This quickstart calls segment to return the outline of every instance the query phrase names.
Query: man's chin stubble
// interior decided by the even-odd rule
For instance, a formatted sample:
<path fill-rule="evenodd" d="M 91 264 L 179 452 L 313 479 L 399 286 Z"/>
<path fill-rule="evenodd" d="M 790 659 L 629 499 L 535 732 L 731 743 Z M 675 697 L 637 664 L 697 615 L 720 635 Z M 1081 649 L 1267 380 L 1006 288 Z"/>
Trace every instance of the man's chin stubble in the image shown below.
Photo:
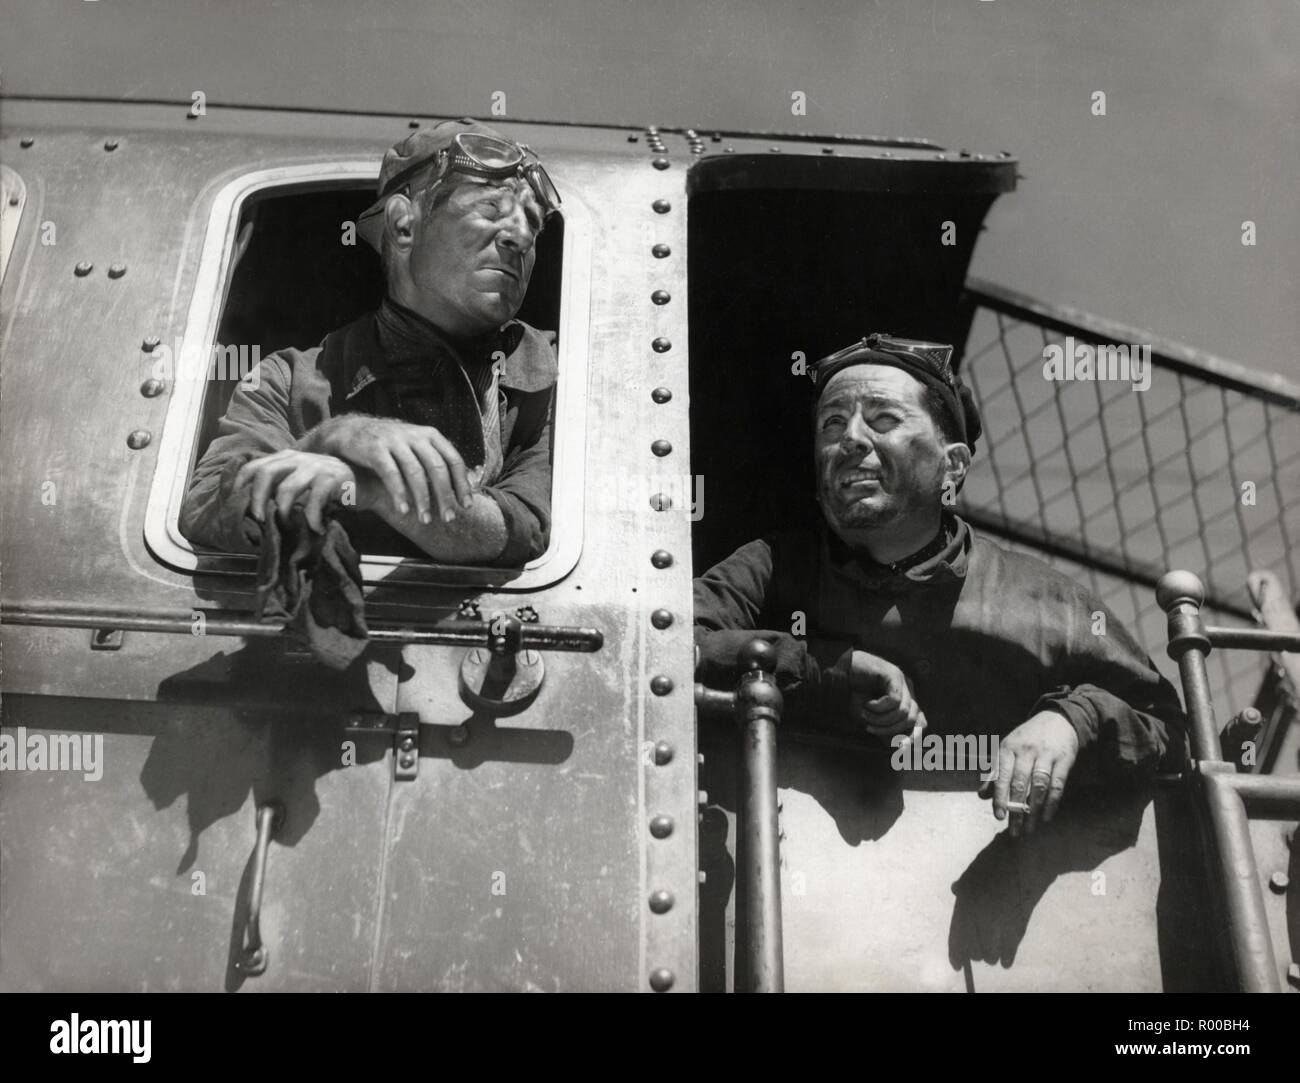
<path fill-rule="evenodd" d="M 841 529 L 852 530 L 874 529 L 887 524 L 894 517 L 888 509 L 871 509 L 851 504 L 847 509 L 831 510 L 828 517 Z M 826 506 L 823 502 L 823 509 L 826 510 Z"/>

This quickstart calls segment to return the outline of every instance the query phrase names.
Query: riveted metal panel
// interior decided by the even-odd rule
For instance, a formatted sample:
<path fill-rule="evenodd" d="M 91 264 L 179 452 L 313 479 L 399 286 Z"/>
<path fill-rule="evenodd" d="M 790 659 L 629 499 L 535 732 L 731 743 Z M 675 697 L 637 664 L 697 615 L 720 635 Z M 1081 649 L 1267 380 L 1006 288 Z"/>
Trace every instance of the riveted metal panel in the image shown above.
<path fill-rule="evenodd" d="M 381 739 L 360 739 L 354 757 L 345 754 L 342 716 L 145 704 L 40 696 L 5 696 L 4 737 L 39 744 L 56 736 L 102 738 L 98 779 L 84 772 L 6 769 L 0 793 L 0 988 L 11 991 L 179 991 L 360 990 L 368 987 L 377 918 L 385 803 L 391 782 L 390 745 Z M 274 800 L 286 815 L 269 848 L 261 925 L 270 963 L 262 977 L 246 978 L 234 966 L 247 909 L 257 805 Z"/>
<path fill-rule="evenodd" d="M 594 245 L 603 268 L 592 288 L 590 398 L 599 421 L 588 428 L 584 547 L 577 569 L 558 587 L 529 598 L 487 594 L 478 599 L 482 615 L 531 603 L 543 623 L 594 625 L 604 633 L 604 647 L 592 655 L 543 653 L 547 673 L 541 691 L 521 713 L 498 719 L 472 712 L 457 691 L 460 652 L 434 648 L 407 648 L 398 708 L 418 712 L 423 724 L 419 778 L 395 787 L 389 823 L 383 922 L 374 987 L 381 989 L 527 989 L 650 990 L 652 985 L 696 989 L 696 758 L 692 698 L 690 512 L 680 504 L 689 472 L 684 197 L 682 170 L 654 171 L 647 162 L 642 173 L 575 169 L 570 178 L 577 191 L 608 193 Z M 680 502 L 657 512 L 649 496 L 671 488 Z M 674 830 L 656 838 L 648 827 L 655 816 L 670 817 Z M 659 549 L 674 554 L 673 564 L 659 569 L 650 558 Z M 656 404 L 650 392 L 661 385 L 674 391 L 671 401 Z M 675 616 L 661 629 L 649 617 L 660 608 Z M 650 249 L 661 242 L 674 250 L 670 258 L 656 259 Z M 663 215 L 651 207 L 661 197 L 680 208 Z M 651 451 L 656 439 L 673 445 L 666 457 Z M 670 293 L 668 305 L 651 300 L 656 289 Z M 669 350 L 656 352 L 654 339 L 668 339 Z"/>
<path fill-rule="evenodd" d="M 696 743 L 691 695 L 691 522 L 712 490 L 692 464 L 688 422 L 687 164 L 708 155 L 754 151 L 753 140 L 701 141 L 666 132 L 663 151 L 627 139 L 628 130 L 502 123 L 546 158 L 589 252 L 589 299 L 569 312 L 562 334 L 585 345 L 585 369 L 562 370 L 561 379 L 586 381 L 583 429 L 564 435 L 563 453 L 582 460 L 582 499 L 565 507 L 574 564 L 532 584 L 414 585 L 390 574 L 369 599 L 416 618 L 444 617 L 474 593 L 484 614 L 531 604 L 545 624 L 599 626 L 606 642 L 595 655 L 546 653 L 544 686 L 526 709 L 509 718 L 474 717 L 457 692 L 459 653 L 447 648 L 408 648 L 399 659 L 376 650 L 341 678 L 273 643 L 126 631 L 117 650 L 93 650 L 88 629 L 4 627 L 6 727 L 103 733 L 108 766 L 95 784 L 59 774 L 7 776 L 0 804 L 4 867 L 0 975 L 6 988 L 562 988 L 691 990 L 698 986 Z M 30 611 L 62 604 L 180 614 L 203 608 L 252 609 L 249 575 L 194 575 L 161 559 L 145 540 L 148 509 L 174 388 L 141 390 L 155 363 L 146 341 L 175 342 L 195 304 L 200 262 L 220 191 L 250 171 L 364 162 L 409 129 L 397 118 L 214 108 L 194 119 L 178 106 L 7 101 L 0 151 L 23 175 L 27 200 L 0 295 L 4 604 Z M 262 927 L 271 962 L 264 976 L 237 982 L 229 968 L 234 919 L 254 842 L 255 804 L 276 800 L 289 814 L 270 850 Z M 420 715 L 421 754 L 415 779 L 394 783 L 386 737 L 357 738 L 356 765 L 345 766 L 344 716 L 352 710 Z M 869 158 L 930 153 L 929 147 L 836 142 L 835 154 Z M 207 895 L 186 895 L 193 870 L 207 873 Z M 56 223 L 58 244 L 39 244 L 44 221 Z M 789 142 L 789 154 L 822 154 L 817 145 Z"/>

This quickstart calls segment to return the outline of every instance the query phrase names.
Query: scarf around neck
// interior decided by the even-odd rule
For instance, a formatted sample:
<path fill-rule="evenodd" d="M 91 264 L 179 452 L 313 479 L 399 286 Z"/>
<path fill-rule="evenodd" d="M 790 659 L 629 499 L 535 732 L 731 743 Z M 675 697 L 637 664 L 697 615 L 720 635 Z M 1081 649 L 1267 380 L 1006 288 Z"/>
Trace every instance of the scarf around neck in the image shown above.
<path fill-rule="evenodd" d="M 497 383 L 492 354 L 504 347 L 504 337 L 499 329 L 470 340 L 456 342 L 431 321 L 387 297 L 375 313 L 374 326 L 381 356 L 370 363 L 376 381 L 390 394 L 398 416 L 410 423 L 435 427 L 453 443 L 469 468 L 492 467 L 490 451 L 496 450 L 499 469 L 499 431 L 495 433 L 497 448 L 491 449 L 485 435 L 485 424 L 499 425 L 495 399 Z"/>

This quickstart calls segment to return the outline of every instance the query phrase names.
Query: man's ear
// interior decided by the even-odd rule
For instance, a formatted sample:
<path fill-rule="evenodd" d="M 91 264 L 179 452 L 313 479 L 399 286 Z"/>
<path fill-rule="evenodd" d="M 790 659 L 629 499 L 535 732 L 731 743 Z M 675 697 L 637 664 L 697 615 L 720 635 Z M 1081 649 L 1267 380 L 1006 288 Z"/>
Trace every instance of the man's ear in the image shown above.
<path fill-rule="evenodd" d="M 389 197 L 384 207 L 385 230 L 391 246 L 397 251 L 408 251 L 414 242 L 414 231 L 416 218 L 414 205 L 406 195 L 398 193 Z"/>
<path fill-rule="evenodd" d="M 951 443 L 946 446 L 945 455 L 947 462 L 947 475 L 952 481 L 955 491 L 960 491 L 970 467 L 972 456 L 970 448 L 965 443 Z"/>

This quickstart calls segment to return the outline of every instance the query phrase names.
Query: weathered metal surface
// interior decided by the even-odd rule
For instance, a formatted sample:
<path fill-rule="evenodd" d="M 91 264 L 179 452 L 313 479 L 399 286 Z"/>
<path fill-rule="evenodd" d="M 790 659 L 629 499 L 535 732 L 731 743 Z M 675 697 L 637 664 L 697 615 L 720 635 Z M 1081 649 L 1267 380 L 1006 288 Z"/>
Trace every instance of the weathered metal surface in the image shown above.
<path fill-rule="evenodd" d="M 271 964 L 244 988 L 695 988 L 695 752 L 689 619 L 653 626 L 652 609 L 690 614 L 689 515 L 625 495 L 689 474 L 684 170 L 630 170 L 620 133 L 561 129 L 558 143 L 528 132 L 561 182 L 571 216 L 585 210 L 598 263 L 565 268 L 590 278 L 591 305 L 559 328 L 590 347 L 586 414 L 560 422 L 580 426 L 588 480 L 580 520 L 556 523 L 582 542 L 577 570 L 542 595 L 476 595 L 482 616 L 531 607 L 552 626 L 598 627 L 605 646 L 581 658 L 543 649 L 547 678 L 535 701 L 507 719 L 473 715 L 457 692 L 462 648 L 420 646 L 337 678 L 276 642 L 127 631 L 119 652 L 92 652 L 84 629 L 6 626 L 6 688 L 34 694 L 29 710 L 51 725 L 124 726 L 109 750 L 124 772 L 97 786 L 56 780 L 76 801 L 33 774 L 4 789 L 5 931 L 40 950 L 5 954 L 0 972 L 10 988 L 223 987 L 237 891 L 206 919 L 223 936 L 219 962 L 209 960 L 209 935 L 164 908 L 132 905 L 168 854 L 169 808 L 153 809 L 145 779 L 183 792 L 197 766 L 155 757 L 201 731 L 200 757 L 225 800 L 203 822 L 204 849 L 217 848 L 219 880 L 237 883 L 253 852 L 255 800 L 283 802 L 288 816 L 269 847 L 261 932 Z M 5 603 L 30 613 L 63 605 L 150 613 L 252 607 L 248 576 L 187 576 L 159 563 L 142 540 L 146 501 L 160 442 L 131 451 L 124 437 L 137 427 L 157 430 L 172 389 L 151 400 L 138 393 L 155 351 L 142 342 L 172 342 L 182 329 L 213 193 L 242 170 L 374 154 L 398 134 L 387 119 L 226 114 L 188 124 L 171 110 L 16 104 L 8 117 L 42 133 L 24 166 L 38 206 L 24 224 L 4 291 Z M 449 617 L 467 595 L 464 587 L 412 589 L 395 576 L 371 592 L 374 608 L 424 622 Z M 347 733 L 346 718 L 353 712 L 419 715 L 421 756 L 393 783 L 393 735 Z M 104 835 L 133 823 L 140 853 L 99 870 L 99 909 L 66 889 L 76 870 L 115 850 Z M 119 283 L 94 275 L 78 284 L 61 258 L 76 242 L 77 256 L 132 268 Z M 53 865 L 13 826 L 27 821 L 61 837 Z M 370 908 L 319 896 L 333 876 L 370 895 Z M 62 223 L 56 249 L 38 248 L 29 222 L 56 215 Z M 122 141 L 106 166 L 94 131 L 110 117 Z M 167 700 L 165 708 L 48 698 L 92 695 L 121 700 Z M 345 740 L 356 740 L 363 765 L 338 768 Z M 62 919 L 51 922 L 43 906 L 53 894 L 71 900 Z M 490 926 L 503 909 L 493 949 L 467 950 Z M 304 820 L 301 788 L 320 790 L 322 807 Z M 70 289 L 87 288 L 75 303 L 84 320 L 62 320 Z M 677 389 L 672 402 L 651 402 L 653 386 Z M 305 738 L 298 710 L 322 712 Z M 654 674 L 673 682 L 668 695 L 650 694 Z M 653 818 L 671 818 L 674 832 L 652 836 Z M 650 560 L 656 549 L 679 554 L 663 568 Z M 493 871 L 504 872 L 506 896 L 493 896 Z M 677 257 L 655 259 L 652 245 L 670 245 Z M 345 844 L 322 824 L 348 825 Z M 244 731 L 245 715 L 257 717 L 256 741 Z M 50 364 L 65 356 L 85 359 L 75 368 Z M 681 209 L 656 215 L 657 197 Z M 652 453 L 656 439 L 671 443 L 670 455 Z M 58 499 L 40 502 L 47 479 Z"/>
<path fill-rule="evenodd" d="M 583 371 L 561 365 L 561 399 L 579 379 L 580 416 L 560 416 L 556 456 L 578 454 L 583 486 L 557 526 L 576 561 L 541 589 L 481 576 L 466 586 L 417 586 L 390 574 L 369 596 L 376 611 L 416 621 L 445 620 L 467 597 L 483 617 L 531 606 L 550 626 L 599 628 L 605 642 L 593 655 L 549 652 L 536 698 L 508 717 L 475 712 L 462 700 L 457 679 L 463 649 L 432 645 L 372 650 L 369 662 L 340 677 L 298 657 L 279 642 L 127 630 L 118 651 L 93 651 L 85 628 L 5 626 L 6 728 L 103 730 L 108 767 L 93 784 L 63 774 L 15 774 L 0 794 L 3 851 L 1 982 L 8 988 L 693 989 L 698 986 L 696 754 L 689 617 L 694 483 L 689 413 L 688 164 L 703 162 L 701 177 L 803 186 L 821 176 L 851 187 L 868 176 L 879 191 L 915 175 L 963 191 L 961 249 L 944 265 L 945 282 L 963 275 L 977 221 L 1014 166 L 971 163 L 920 145 L 834 143 L 832 166 L 757 163 L 771 139 L 656 138 L 653 149 L 626 141 L 626 130 L 502 123 L 542 154 L 566 205 L 561 357 L 567 340 L 586 345 Z M 28 200 L 1 293 L 4 603 L 26 613 L 68 606 L 149 614 L 253 607 L 247 564 L 216 562 L 211 573 L 193 575 L 163 562 L 145 541 L 151 485 L 169 446 L 171 380 L 142 395 L 161 346 L 186 331 L 215 199 L 231 181 L 255 171 L 348 163 L 349 185 L 407 128 L 392 118 L 216 108 L 194 119 L 176 106 L 8 101 L 0 153 L 18 158 Z M 232 967 L 246 931 L 256 806 L 278 802 L 287 816 L 269 844 L 259 933 L 270 958 L 255 979 Z M 418 749 L 394 749 L 392 734 L 348 732 L 352 713 L 419 716 Z M 204 871 L 207 896 L 188 895 L 191 871 Z M 40 245 L 37 225 L 58 224 L 57 245 Z M 794 155 L 822 156 L 815 143 L 786 148 Z M 707 173 L 713 154 L 738 164 Z M 40 137 L 17 151 L 18 132 Z"/>
<path fill-rule="evenodd" d="M 419 712 L 424 722 L 420 779 L 393 795 L 382 935 L 374 987 L 382 989 L 651 989 L 651 976 L 676 991 L 696 988 L 695 848 L 695 747 L 691 685 L 693 658 L 689 620 L 657 628 L 650 617 L 657 608 L 690 613 L 689 515 L 678 509 L 656 513 L 645 498 L 661 478 L 689 473 L 685 348 L 678 346 L 661 355 L 650 346 L 656 336 L 685 340 L 685 260 L 653 260 L 649 248 L 662 241 L 685 253 L 684 214 L 655 215 L 650 204 L 661 192 L 680 199 L 681 170 L 617 175 L 605 168 L 571 171 L 570 182 L 578 193 L 605 192 L 608 200 L 594 248 L 603 255 L 592 293 L 590 414 L 587 436 L 587 519 L 582 558 L 573 577 L 533 603 L 546 619 L 566 622 L 575 611 L 606 634 L 602 651 L 590 656 L 545 653 L 546 680 L 526 710 L 499 719 L 471 710 L 458 693 L 459 655 L 414 647 L 403 652 L 410 669 L 399 686 L 400 709 Z M 489 595 L 479 599 L 482 614 L 513 608 L 519 602 Z M 670 404 L 654 404 L 648 392 L 661 382 L 680 391 Z M 667 814 L 677 826 L 669 836 L 654 837 L 648 824 Z M 657 891 L 671 891 L 674 904 L 662 913 L 652 911 L 649 898 Z M 683 555 L 672 566 L 657 568 L 650 557 L 659 548 Z M 657 437 L 672 441 L 674 454 L 656 458 L 649 448 Z M 668 695 L 649 694 L 653 675 L 672 679 Z M 650 301 L 654 288 L 668 289 L 676 299 L 664 307 Z M 652 753 L 658 743 L 674 751 L 665 763 Z"/>
<path fill-rule="evenodd" d="M 1047 827 L 1013 841 L 976 792 L 976 776 L 954 777 L 943 790 L 923 775 L 893 773 L 885 754 L 806 743 L 783 730 L 778 773 L 781 814 L 782 891 L 786 988 L 792 991 L 1144 991 L 1214 988 L 1214 929 L 1207 920 L 1209 885 L 1197 867 L 1191 806 L 1173 794 L 1116 793 L 1078 797 Z M 732 972 L 736 949 L 732 884 L 735 834 L 734 734 L 710 725 L 702 739 L 710 801 L 701 830 L 701 860 L 708 877 L 701 890 L 703 988 L 724 988 Z"/>
<path fill-rule="evenodd" d="M 348 754 L 342 716 L 258 710 L 5 695 L 3 734 L 30 740 L 56 734 L 102 736 L 101 778 L 65 771 L 5 771 L 0 792 L 0 988 L 11 991 L 70 990 L 87 991 L 354 990 L 367 988 L 376 931 L 391 740 L 356 738 L 354 759 Z M 272 800 L 284 805 L 285 817 L 270 846 L 261 912 L 261 933 L 271 956 L 265 974 L 251 978 L 237 969 L 247 914 L 256 833 L 255 806 Z"/>

